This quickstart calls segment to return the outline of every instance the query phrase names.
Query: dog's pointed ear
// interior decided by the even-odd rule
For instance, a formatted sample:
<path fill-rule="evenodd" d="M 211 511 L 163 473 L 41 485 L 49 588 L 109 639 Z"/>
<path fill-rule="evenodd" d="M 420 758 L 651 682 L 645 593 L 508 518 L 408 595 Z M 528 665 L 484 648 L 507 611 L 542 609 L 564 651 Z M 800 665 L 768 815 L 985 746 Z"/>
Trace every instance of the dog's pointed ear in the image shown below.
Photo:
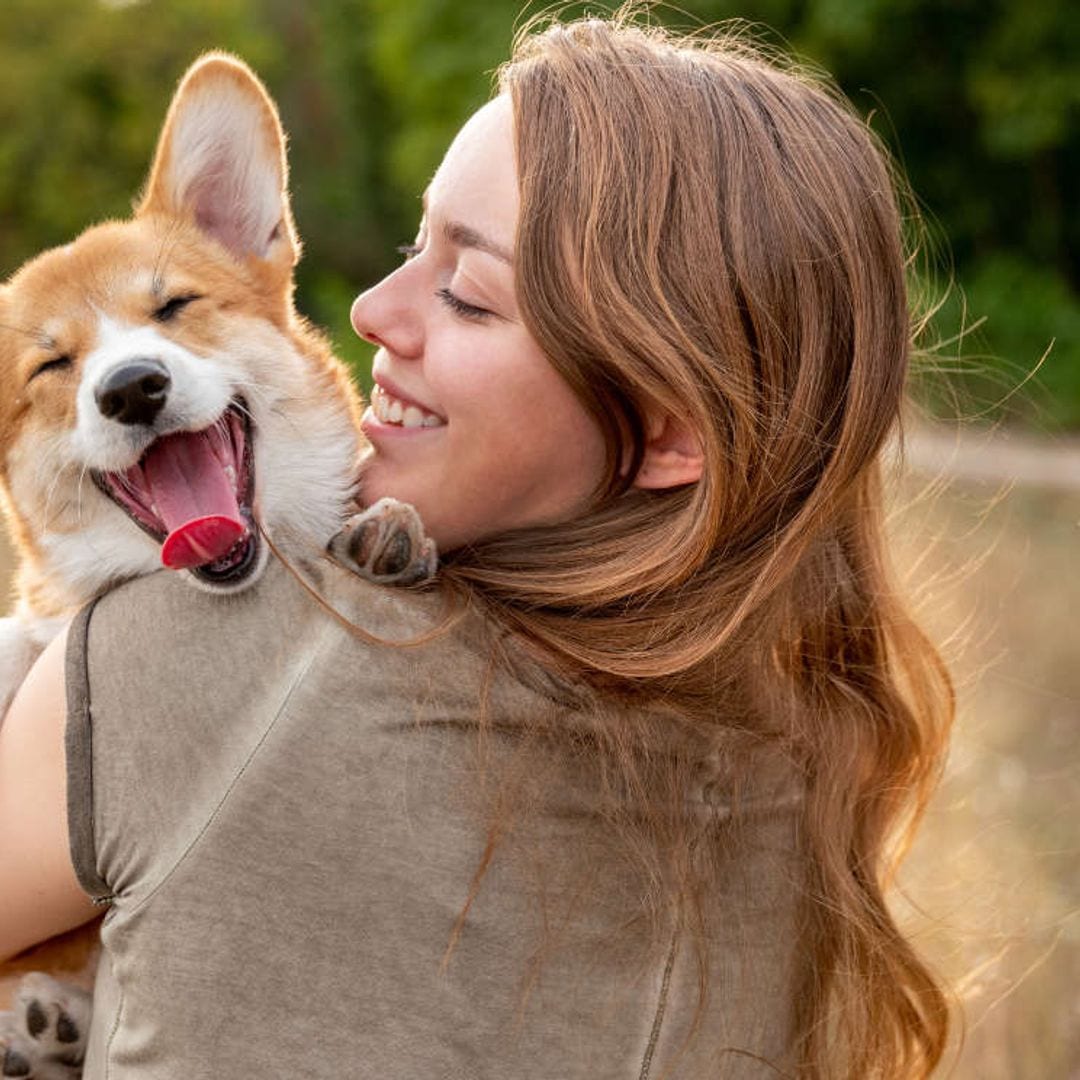
<path fill-rule="evenodd" d="M 242 260 L 252 256 L 291 267 L 300 255 L 288 197 L 285 140 L 275 106 L 257 77 L 242 61 L 222 53 L 211 53 L 198 60 L 182 78 L 166 118 L 147 185 L 136 215 L 163 214 L 190 220 Z"/>

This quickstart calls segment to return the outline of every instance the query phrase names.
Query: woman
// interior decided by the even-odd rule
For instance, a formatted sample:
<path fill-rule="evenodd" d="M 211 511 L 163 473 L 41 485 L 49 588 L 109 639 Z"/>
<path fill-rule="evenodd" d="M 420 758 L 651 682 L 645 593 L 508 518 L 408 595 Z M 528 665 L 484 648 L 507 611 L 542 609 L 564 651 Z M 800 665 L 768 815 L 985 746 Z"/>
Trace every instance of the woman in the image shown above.
<path fill-rule="evenodd" d="M 76 621 L 67 642 L 70 857 L 67 850 L 60 646 L 46 653 L 6 722 L 33 734 L 19 765 L 36 777 L 45 860 L 3 869 L 10 905 L 41 937 L 89 917 L 88 894 L 109 905 L 87 1075 L 131 1076 L 820 1077 L 927 1076 L 942 1053 L 947 1021 L 943 993 L 899 933 L 883 900 L 891 840 L 916 820 L 940 765 L 952 705 L 947 675 L 891 589 L 883 546 L 878 455 L 899 417 L 909 340 L 900 222 L 888 165 L 867 129 L 825 88 L 726 41 L 696 43 L 591 19 L 522 38 L 494 99 L 463 127 L 429 187 L 420 233 L 401 267 L 354 303 L 355 329 L 378 346 L 363 495 L 412 501 L 445 555 L 436 586 L 422 593 L 383 593 L 328 565 L 317 585 L 337 611 L 387 639 L 423 641 L 413 648 L 371 646 L 346 634 L 281 569 L 227 605 L 157 576 L 117 590 Z"/>

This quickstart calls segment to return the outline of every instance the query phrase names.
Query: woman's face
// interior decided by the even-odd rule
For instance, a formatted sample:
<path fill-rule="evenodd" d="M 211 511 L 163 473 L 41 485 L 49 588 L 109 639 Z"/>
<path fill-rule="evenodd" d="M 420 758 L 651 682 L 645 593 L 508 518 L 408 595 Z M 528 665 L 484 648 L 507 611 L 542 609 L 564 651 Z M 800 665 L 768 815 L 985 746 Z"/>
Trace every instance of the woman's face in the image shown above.
<path fill-rule="evenodd" d="M 598 426 L 549 362 L 523 324 L 515 299 L 513 252 L 519 205 L 510 100 L 504 95 L 481 108 L 460 130 L 428 188 L 419 235 L 402 266 L 354 301 L 351 321 L 358 334 L 378 345 L 373 370 L 375 388 L 361 425 L 372 446 L 361 473 L 365 504 L 388 495 L 416 506 L 430 534 L 444 551 L 512 528 L 565 521 L 582 512 L 601 479 L 606 449 Z"/>

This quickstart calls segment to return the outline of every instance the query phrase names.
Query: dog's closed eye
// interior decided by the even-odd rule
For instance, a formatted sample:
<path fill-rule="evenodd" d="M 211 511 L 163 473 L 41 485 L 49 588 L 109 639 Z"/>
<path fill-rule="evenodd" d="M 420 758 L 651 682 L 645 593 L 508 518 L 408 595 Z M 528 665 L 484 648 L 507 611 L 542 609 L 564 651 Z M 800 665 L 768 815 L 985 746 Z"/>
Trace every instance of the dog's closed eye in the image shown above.
<path fill-rule="evenodd" d="M 72 358 L 65 354 L 60 356 L 50 359 L 38 365 L 31 373 L 29 377 L 28 382 L 49 371 L 68 369 L 72 366 Z"/>
<path fill-rule="evenodd" d="M 153 318 L 159 322 L 168 322 L 189 304 L 202 298 L 200 294 L 184 294 L 170 298 L 153 312 Z"/>

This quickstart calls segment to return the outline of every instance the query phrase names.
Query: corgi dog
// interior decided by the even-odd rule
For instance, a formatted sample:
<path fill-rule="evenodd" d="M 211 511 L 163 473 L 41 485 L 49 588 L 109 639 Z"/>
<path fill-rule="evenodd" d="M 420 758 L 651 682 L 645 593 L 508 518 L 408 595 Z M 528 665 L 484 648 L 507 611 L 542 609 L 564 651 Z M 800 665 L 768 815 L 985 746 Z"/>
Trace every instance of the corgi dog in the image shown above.
<path fill-rule="evenodd" d="M 338 557 L 376 580 L 407 582 L 426 578 L 434 568 L 434 550 L 410 508 L 380 504 L 355 518 L 358 464 L 363 449 L 359 394 L 324 338 L 293 309 L 293 270 L 300 252 L 290 207 L 284 137 L 275 106 L 255 75 L 238 59 L 215 52 L 198 60 L 184 76 L 168 111 L 147 184 L 131 220 L 97 225 L 71 243 L 34 258 L 0 288 L 0 491 L 19 557 L 16 613 L 0 622 L 0 719 L 35 657 L 78 608 L 115 583 L 170 566 L 204 589 L 235 592 L 257 580 L 267 562 L 269 545 L 296 558 L 324 549 L 335 535 Z M 6 1028 L 0 1022 L 0 1059 L 14 1053 L 11 1068 L 21 1068 L 18 1032 L 40 1048 L 42 1016 L 48 1018 L 56 1055 L 35 1061 L 36 1076 L 77 1064 L 79 1041 L 64 1040 L 86 1011 L 82 998 L 63 1008 L 32 988 Z"/>
<path fill-rule="evenodd" d="M 324 547 L 351 512 L 361 445 L 359 395 L 323 337 L 293 307 L 293 269 L 300 252 L 290 208 L 283 132 L 273 103 L 252 71 L 233 57 L 210 53 L 184 76 L 168 113 L 144 194 L 131 220 L 97 225 L 67 246 L 48 251 L 25 265 L 0 290 L 0 489 L 20 559 L 15 616 L 0 623 L 0 711 L 6 706 L 33 659 L 76 609 L 114 583 L 168 566 L 185 571 L 197 586 L 218 590 L 240 590 L 256 580 L 267 561 L 266 533 L 283 552 Z"/>

